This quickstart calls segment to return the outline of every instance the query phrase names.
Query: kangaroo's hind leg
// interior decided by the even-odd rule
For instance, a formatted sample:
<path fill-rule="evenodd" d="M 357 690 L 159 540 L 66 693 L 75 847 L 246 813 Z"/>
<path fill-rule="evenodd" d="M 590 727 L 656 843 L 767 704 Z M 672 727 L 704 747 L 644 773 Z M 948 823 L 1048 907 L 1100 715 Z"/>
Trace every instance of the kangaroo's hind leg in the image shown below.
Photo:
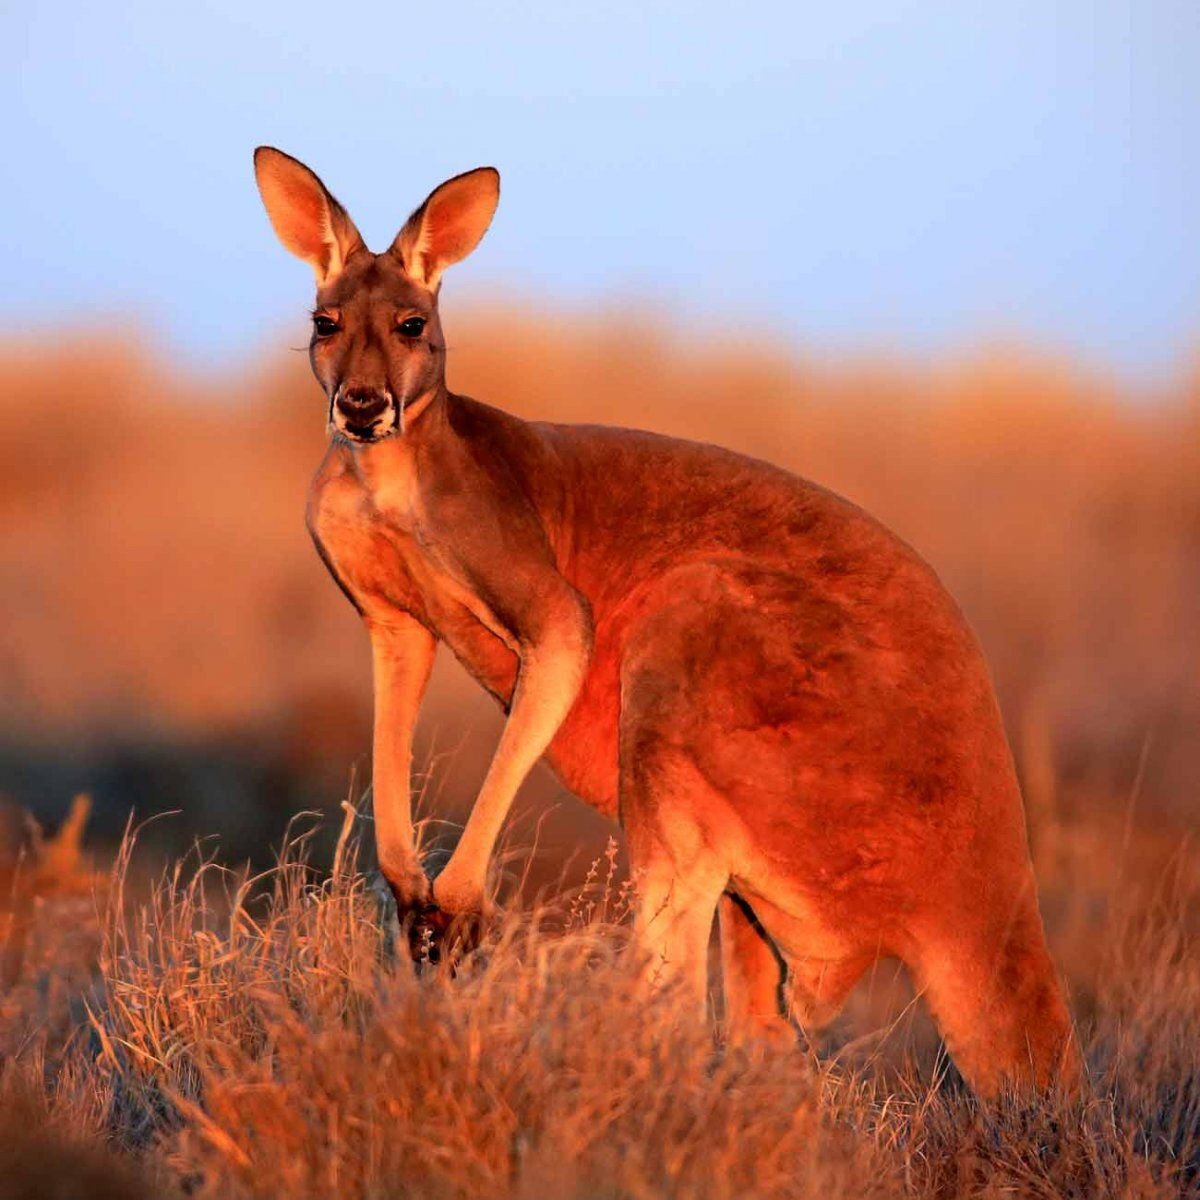
<path fill-rule="evenodd" d="M 749 605 L 743 586 L 712 565 L 694 564 L 660 580 L 657 594 L 643 598 L 644 612 L 629 628 L 621 669 L 619 736 L 619 817 L 627 832 L 631 866 L 638 877 L 642 941 L 668 972 L 684 972 L 697 996 L 707 992 L 707 951 L 714 915 L 736 867 L 752 855 L 744 825 L 729 803 L 730 777 L 703 767 L 711 741 L 724 737 L 744 690 L 744 677 L 760 656 L 756 630 L 743 629 Z M 769 945 L 746 913 L 727 902 L 721 914 L 733 1008 L 739 1017 L 767 1022 L 778 1015 L 779 966 Z M 742 778 L 747 764 L 740 762 L 734 775 Z"/>
<path fill-rule="evenodd" d="M 679 747 L 661 736 L 647 713 L 636 710 L 623 716 L 621 736 L 620 809 L 637 896 L 635 923 L 650 979 L 660 986 L 678 982 L 688 990 L 702 1016 L 706 1013 L 708 990 L 708 948 L 717 905 L 729 881 L 729 868 L 713 845 L 704 814 L 714 799 L 710 787 Z"/>
<path fill-rule="evenodd" d="M 718 911 L 726 1027 L 730 1041 L 736 1043 L 751 1040 L 770 1041 L 785 1045 L 794 1044 L 796 1032 L 783 1014 L 783 962 L 774 945 L 745 901 L 736 895 L 727 892 L 721 898 Z"/>
<path fill-rule="evenodd" d="M 679 795 L 665 774 L 654 776 L 654 785 L 649 791 L 632 794 L 627 784 L 622 800 L 628 848 L 638 896 L 635 923 L 642 948 L 647 955 L 647 977 L 657 985 L 682 984 L 693 999 L 702 1017 L 706 1014 L 708 990 L 708 948 L 717 904 L 728 881 L 728 874 L 704 840 L 686 807 L 675 803 Z"/>

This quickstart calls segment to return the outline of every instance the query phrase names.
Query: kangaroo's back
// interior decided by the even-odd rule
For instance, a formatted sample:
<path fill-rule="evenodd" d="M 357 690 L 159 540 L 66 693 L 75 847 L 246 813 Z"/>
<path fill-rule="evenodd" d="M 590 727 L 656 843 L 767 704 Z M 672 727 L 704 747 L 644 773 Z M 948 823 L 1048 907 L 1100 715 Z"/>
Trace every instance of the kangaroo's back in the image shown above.
<path fill-rule="evenodd" d="M 850 605 L 891 586 L 897 600 L 938 607 L 952 624 L 963 625 L 961 613 L 928 564 L 909 545 L 863 509 L 833 491 L 772 464 L 723 447 L 646 431 L 611 426 L 526 421 L 468 397 L 454 396 L 456 427 L 472 445 L 476 459 L 490 475 L 517 480 L 536 508 L 564 571 L 576 576 L 593 603 L 610 592 L 617 601 L 647 579 L 686 562 L 741 558 L 803 577 L 816 593 L 843 595 Z"/>

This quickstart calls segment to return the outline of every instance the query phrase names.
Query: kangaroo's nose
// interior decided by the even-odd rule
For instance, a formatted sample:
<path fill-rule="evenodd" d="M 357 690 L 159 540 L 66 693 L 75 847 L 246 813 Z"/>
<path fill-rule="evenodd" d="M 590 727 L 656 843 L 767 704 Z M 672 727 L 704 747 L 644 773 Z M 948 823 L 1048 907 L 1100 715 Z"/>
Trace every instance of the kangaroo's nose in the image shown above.
<path fill-rule="evenodd" d="M 369 422 L 382 414 L 388 406 L 389 400 L 385 393 L 376 388 L 351 386 L 342 388 L 337 395 L 336 406 L 346 418 L 357 423 Z"/>

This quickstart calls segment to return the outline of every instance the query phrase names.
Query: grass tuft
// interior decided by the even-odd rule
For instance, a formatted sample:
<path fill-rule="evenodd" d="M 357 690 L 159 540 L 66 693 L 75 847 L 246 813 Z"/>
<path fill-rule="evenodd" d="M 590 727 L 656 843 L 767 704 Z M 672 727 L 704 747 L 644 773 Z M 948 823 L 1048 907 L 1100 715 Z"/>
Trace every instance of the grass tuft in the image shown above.
<path fill-rule="evenodd" d="M 96 977 L 68 1037 L 14 1046 L 0 1083 L 7 1121 L 31 1136 L 1 1139 L 18 1179 L 32 1147 L 72 1178 L 87 1195 L 136 1194 L 149 1184 L 198 1196 L 639 1198 L 664 1196 L 733 1197 L 1190 1196 L 1200 1193 L 1200 876 L 1194 856 L 1183 855 L 1140 901 L 1106 905 L 1099 925 L 1074 931 L 1104 944 L 1081 1025 L 1091 1081 L 1083 1096 L 981 1104 L 960 1085 L 944 1057 L 893 1014 L 883 1031 L 794 1049 L 725 1047 L 670 990 L 648 996 L 627 930 L 628 894 L 613 845 L 577 894 L 530 908 L 512 904 L 457 973 L 412 970 L 359 863 L 358 834 L 347 821 L 331 873 L 312 868 L 308 837 L 291 838 L 273 869 L 255 877 L 193 857 L 135 896 L 127 841 L 97 909 Z"/>

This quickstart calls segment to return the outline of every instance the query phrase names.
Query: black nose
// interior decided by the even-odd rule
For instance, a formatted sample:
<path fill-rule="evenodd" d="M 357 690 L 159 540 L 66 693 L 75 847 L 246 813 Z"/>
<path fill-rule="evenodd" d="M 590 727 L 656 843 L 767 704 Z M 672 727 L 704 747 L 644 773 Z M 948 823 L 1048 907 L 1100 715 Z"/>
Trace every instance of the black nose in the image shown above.
<path fill-rule="evenodd" d="M 339 392 L 336 402 L 337 408 L 347 419 L 359 424 L 371 421 L 381 415 L 387 409 L 389 401 L 386 394 L 377 389 L 368 387 L 345 387 Z"/>

